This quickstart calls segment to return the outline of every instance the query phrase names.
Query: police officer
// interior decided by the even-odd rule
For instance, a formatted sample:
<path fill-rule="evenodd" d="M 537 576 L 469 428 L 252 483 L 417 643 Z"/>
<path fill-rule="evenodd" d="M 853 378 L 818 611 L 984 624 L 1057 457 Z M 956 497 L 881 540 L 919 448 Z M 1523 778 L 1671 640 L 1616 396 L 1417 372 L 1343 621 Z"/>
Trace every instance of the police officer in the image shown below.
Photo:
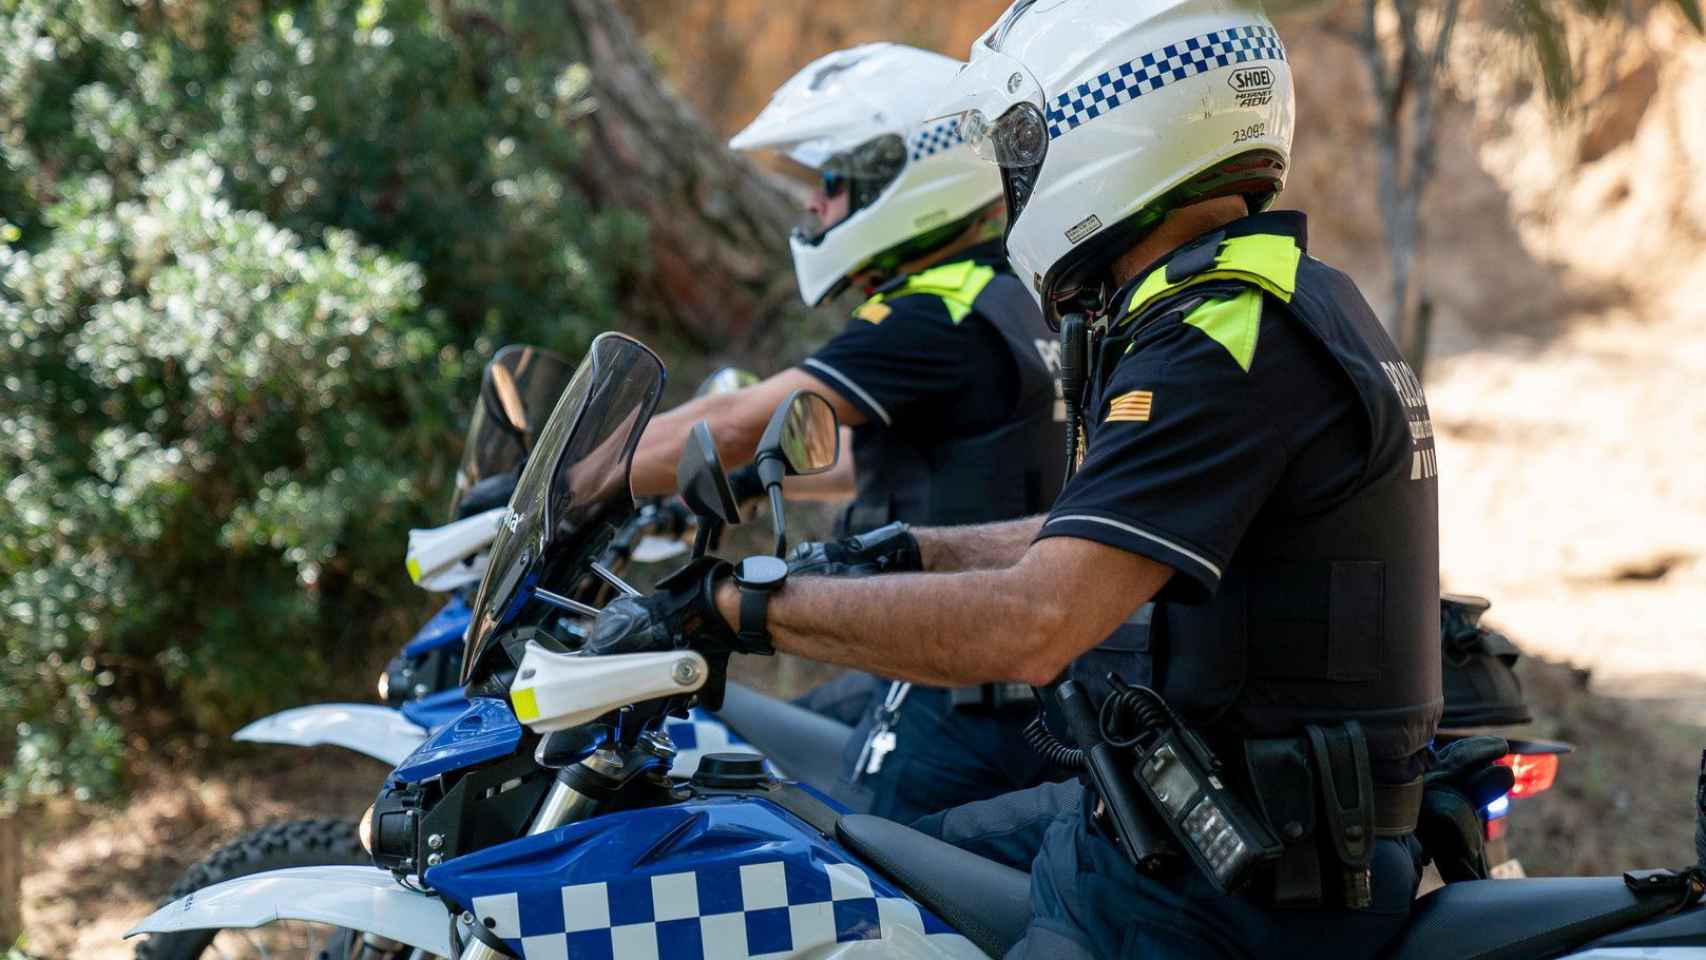
<path fill-rule="evenodd" d="M 1191 862 L 1141 868 L 1114 843 L 1117 797 L 1097 789 L 1053 819 L 1032 867 L 1033 922 L 1014 955 L 1030 957 L 1177 957 L 1277 955 L 1374 956 L 1401 928 L 1418 878 L 1411 842 L 1428 746 L 1442 710 L 1438 655 L 1437 500 L 1431 433 L 1421 389 L 1350 279 L 1309 256 L 1303 215 L 1267 212 L 1290 162 L 1294 102 L 1284 47 L 1251 0 L 1161 0 L 1148 4 L 1020 0 L 980 41 L 952 89 L 966 135 L 1001 166 L 1012 218 L 1005 248 L 1049 315 L 1088 309 L 1099 319 L 1083 409 L 1087 435 L 1082 465 L 1047 517 L 966 528 L 912 531 L 928 573 L 855 579 L 797 578 L 764 595 L 713 575 L 689 595 L 635 601 L 605 612 L 589 643 L 600 652 L 690 643 L 701 649 L 792 653 L 943 685 L 1012 678 L 1047 685 L 1144 600 L 1157 601 L 1149 650 L 1131 658 L 1126 678 L 1152 685 L 1225 763 L 1225 785 L 1274 832 L 1284 851 L 1228 894 Z"/>
<path fill-rule="evenodd" d="M 675 462 L 692 423 L 706 418 L 727 465 L 747 462 L 774 407 L 794 389 L 808 387 L 829 399 L 852 434 L 847 468 L 790 489 L 790 496 L 852 497 L 838 524 L 842 534 L 864 533 L 865 549 L 903 537 L 904 524 L 964 524 L 1025 516 L 1046 508 L 1059 489 L 1064 451 L 1053 335 L 1004 259 L 999 238 L 1005 220 L 998 172 L 965 147 L 952 120 L 924 123 L 925 92 L 948 82 L 961 64 L 940 55 L 895 44 L 870 44 L 822 56 L 782 86 L 757 118 L 730 141 L 737 150 L 779 149 L 821 178 L 791 245 L 801 297 L 814 307 L 852 284 L 869 292 L 843 331 L 797 366 L 737 393 L 700 398 L 652 421 L 635 456 L 632 485 L 640 496 L 673 490 Z M 970 684 L 948 689 L 894 685 L 866 674 L 851 674 L 807 696 L 805 705 L 858 726 L 847 745 L 838 797 L 873 812 L 901 820 L 1039 782 L 1050 770 L 1019 736 L 1035 707 L 1022 684 Z M 820 547 L 795 563 L 808 569 L 845 568 L 849 550 Z M 762 493 L 751 467 L 734 473 L 737 496 L 746 499 Z M 915 550 L 887 560 L 889 569 L 918 569 Z"/>

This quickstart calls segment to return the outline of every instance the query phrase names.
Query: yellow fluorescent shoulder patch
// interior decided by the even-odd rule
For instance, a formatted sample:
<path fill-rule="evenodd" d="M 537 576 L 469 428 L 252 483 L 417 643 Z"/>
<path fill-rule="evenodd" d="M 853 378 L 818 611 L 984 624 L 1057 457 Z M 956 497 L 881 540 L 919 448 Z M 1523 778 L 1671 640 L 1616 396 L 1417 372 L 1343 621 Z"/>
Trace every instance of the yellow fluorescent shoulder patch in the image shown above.
<path fill-rule="evenodd" d="M 530 688 L 511 689 L 511 698 L 517 718 L 524 723 L 536 719 L 541 715 L 537 702 L 535 691 Z"/>
<path fill-rule="evenodd" d="M 1121 395 L 1110 402 L 1104 423 L 1119 422 L 1146 422 L 1150 420 L 1153 398 L 1152 390 L 1136 390 Z"/>
<path fill-rule="evenodd" d="M 406 569 L 413 583 L 419 584 L 422 576 L 422 572 L 419 560 L 413 557 L 406 558 Z"/>
<path fill-rule="evenodd" d="M 1248 290 L 1233 299 L 1205 303 L 1193 311 L 1183 320 L 1187 324 L 1197 328 L 1222 345 L 1245 372 L 1249 372 L 1256 347 L 1263 304 L 1261 291 Z"/>
<path fill-rule="evenodd" d="M 892 313 L 892 307 L 880 302 L 869 302 L 862 305 L 854 311 L 853 315 L 857 318 L 865 320 L 874 324 L 879 323 Z"/>

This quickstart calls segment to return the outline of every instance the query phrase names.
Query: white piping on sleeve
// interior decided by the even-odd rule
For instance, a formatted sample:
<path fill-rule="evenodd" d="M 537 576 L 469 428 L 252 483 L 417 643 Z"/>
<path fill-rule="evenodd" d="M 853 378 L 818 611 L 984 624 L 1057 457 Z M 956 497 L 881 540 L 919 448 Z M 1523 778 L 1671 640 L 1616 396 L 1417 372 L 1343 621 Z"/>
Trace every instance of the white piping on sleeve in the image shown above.
<path fill-rule="evenodd" d="M 892 426 L 892 421 L 887 411 L 866 391 L 841 372 L 815 358 L 809 358 L 801 365 L 827 374 L 854 393 L 858 398 L 875 411 L 885 426 Z"/>
<path fill-rule="evenodd" d="M 1172 541 L 1125 523 L 1101 517 L 1085 515 L 1063 515 L 1050 518 L 1044 526 L 1062 521 L 1081 521 L 1101 524 L 1113 527 L 1162 545 L 1198 563 L 1213 573 L 1217 581 L 1223 574 L 1219 567 L 1199 554 Z"/>

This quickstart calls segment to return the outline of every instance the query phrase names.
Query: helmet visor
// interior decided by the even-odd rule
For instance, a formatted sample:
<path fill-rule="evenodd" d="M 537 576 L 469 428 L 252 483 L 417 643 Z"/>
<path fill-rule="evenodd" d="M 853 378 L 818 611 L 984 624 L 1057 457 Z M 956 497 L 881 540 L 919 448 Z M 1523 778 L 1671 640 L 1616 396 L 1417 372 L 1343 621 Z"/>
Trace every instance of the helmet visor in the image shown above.
<path fill-rule="evenodd" d="M 800 239 L 815 244 L 837 225 L 874 201 L 898 178 L 906 165 L 908 156 L 905 141 L 897 135 L 889 134 L 871 139 L 850 150 L 827 157 L 816 169 L 822 180 L 818 190 L 825 205 L 844 194 L 848 196 L 843 213 L 832 220 L 825 220 L 815 208 L 806 212 L 795 232 Z"/>
<path fill-rule="evenodd" d="M 978 157 L 989 163 L 1011 168 L 1034 167 L 1041 163 L 1050 141 L 1042 86 L 1017 59 L 981 46 L 972 61 L 957 74 L 931 114 L 938 117 L 957 117 L 960 135 Z"/>

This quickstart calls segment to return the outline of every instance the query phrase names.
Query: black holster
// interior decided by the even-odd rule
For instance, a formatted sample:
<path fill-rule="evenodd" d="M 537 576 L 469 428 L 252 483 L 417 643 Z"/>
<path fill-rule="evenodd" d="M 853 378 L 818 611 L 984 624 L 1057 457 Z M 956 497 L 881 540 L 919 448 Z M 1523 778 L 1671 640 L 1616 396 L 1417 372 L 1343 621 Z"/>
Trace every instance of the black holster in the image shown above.
<path fill-rule="evenodd" d="M 1367 742 L 1359 723 L 1350 720 L 1340 725 L 1307 725 L 1303 737 L 1245 741 L 1246 772 L 1259 812 L 1284 848 L 1280 859 L 1270 867 L 1272 899 L 1276 906 L 1308 908 L 1327 906 L 1361 909 L 1372 903 L 1371 867 L 1376 840 L 1382 836 L 1399 836 L 1414 831 L 1421 794 L 1421 781 L 1395 786 L 1374 786 Z"/>

